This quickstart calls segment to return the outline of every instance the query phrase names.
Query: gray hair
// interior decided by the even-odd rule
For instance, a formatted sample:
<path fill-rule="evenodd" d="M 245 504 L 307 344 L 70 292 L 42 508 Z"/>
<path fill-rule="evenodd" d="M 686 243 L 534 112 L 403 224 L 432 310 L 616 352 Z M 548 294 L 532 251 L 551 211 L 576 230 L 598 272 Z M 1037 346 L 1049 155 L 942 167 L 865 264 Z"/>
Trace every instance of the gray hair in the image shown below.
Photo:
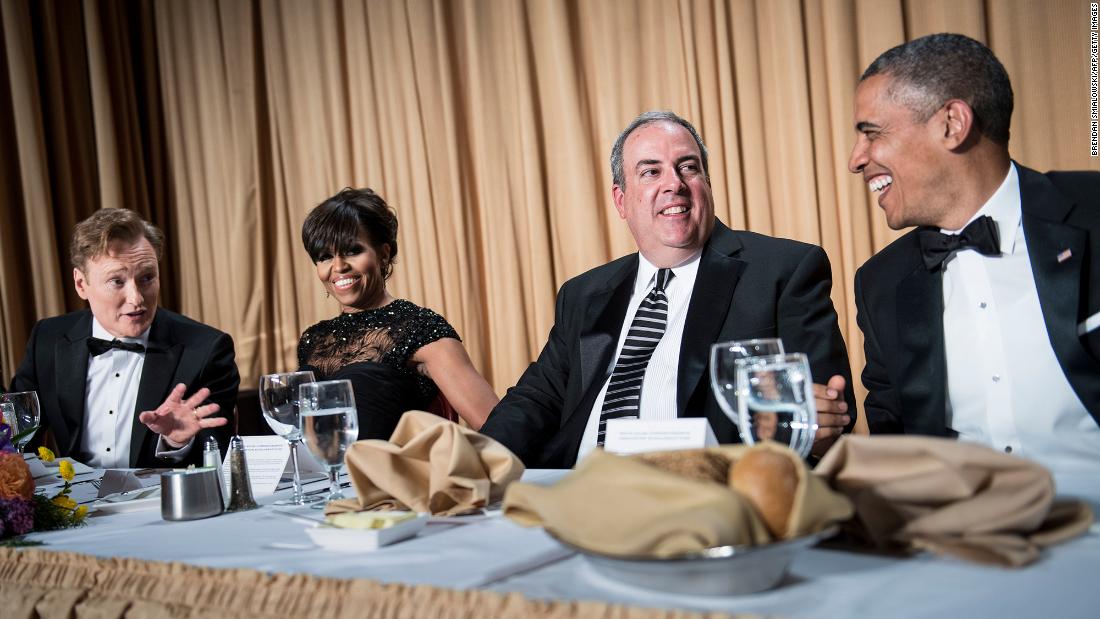
<path fill-rule="evenodd" d="M 615 141 L 611 152 L 610 161 L 613 184 L 623 189 L 625 181 L 623 165 L 623 152 L 625 141 L 636 130 L 644 126 L 660 122 L 668 122 L 676 124 L 686 129 L 691 135 L 699 148 L 704 175 L 709 179 L 708 152 L 699 134 L 691 123 L 671 111 L 647 111 L 636 117 L 619 135 Z"/>
<path fill-rule="evenodd" d="M 989 48 L 976 40 L 960 34 L 941 33 L 922 37 L 892 48 L 875 59 L 860 78 L 861 82 L 877 74 L 886 75 L 897 81 L 890 89 L 891 96 L 914 112 L 919 122 L 925 122 L 950 99 L 958 99 L 966 102 L 974 112 L 977 129 L 993 142 L 1007 146 L 1013 105 L 1013 93 L 1007 72 Z"/>

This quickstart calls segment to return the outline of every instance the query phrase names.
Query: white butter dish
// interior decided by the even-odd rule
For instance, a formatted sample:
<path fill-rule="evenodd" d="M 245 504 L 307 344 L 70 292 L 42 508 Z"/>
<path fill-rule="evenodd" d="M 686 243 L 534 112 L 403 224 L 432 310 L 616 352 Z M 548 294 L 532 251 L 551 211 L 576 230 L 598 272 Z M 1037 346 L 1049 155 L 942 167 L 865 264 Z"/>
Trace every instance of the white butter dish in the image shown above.
<path fill-rule="evenodd" d="M 417 535 L 427 523 L 429 515 L 422 512 L 414 518 L 402 521 L 388 528 L 374 529 L 340 528 L 325 524 L 320 524 L 306 529 L 306 532 L 315 544 L 324 548 L 337 551 L 350 552 L 370 551 Z"/>

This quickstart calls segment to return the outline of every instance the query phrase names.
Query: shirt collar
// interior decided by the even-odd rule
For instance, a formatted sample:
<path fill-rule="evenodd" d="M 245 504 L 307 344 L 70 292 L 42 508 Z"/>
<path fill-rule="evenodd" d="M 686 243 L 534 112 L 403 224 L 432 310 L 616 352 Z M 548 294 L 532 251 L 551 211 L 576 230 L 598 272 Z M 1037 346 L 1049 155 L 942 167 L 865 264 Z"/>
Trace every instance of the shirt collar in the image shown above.
<path fill-rule="evenodd" d="M 1013 254 L 1017 236 L 1016 232 L 1020 224 L 1021 218 L 1021 203 L 1018 174 L 1014 161 L 1009 165 L 1009 170 L 1001 185 L 979 210 L 966 223 L 967 225 L 982 215 L 988 215 L 994 220 L 998 228 L 998 236 L 1001 253 L 1005 255 Z M 940 230 L 945 234 L 959 234 L 960 230 Z"/>
<path fill-rule="evenodd" d="M 149 333 L 152 325 L 144 331 L 137 338 L 129 337 L 117 338 L 105 329 L 93 314 L 92 336 L 101 339 L 109 341 L 116 339 L 129 343 L 138 343 L 148 348 Z"/>
<path fill-rule="evenodd" d="M 647 293 L 654 283 L 658 268 L 650 262 L 639 252 L 639 265 L 637 277 L 635 283 L 635 295 L 641 295 Z M 677 280 L 689 280 L 693 282 L 699 266 L 702 250 L 700 249 L 687 260 L 679 265 L 671 268 L 674 277 L 668 282 L 670 287 L 674 286 Z"/>

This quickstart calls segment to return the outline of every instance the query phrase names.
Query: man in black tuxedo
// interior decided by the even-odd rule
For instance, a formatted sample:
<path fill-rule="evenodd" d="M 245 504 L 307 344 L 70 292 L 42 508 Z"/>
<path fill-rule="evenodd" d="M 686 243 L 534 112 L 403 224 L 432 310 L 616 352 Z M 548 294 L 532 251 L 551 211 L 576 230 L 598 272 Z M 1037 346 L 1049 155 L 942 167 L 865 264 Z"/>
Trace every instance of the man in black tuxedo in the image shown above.
<path fill-rule="evenodd" d="M 36 391 L 41 405 L 41 425 L 34 441 L 43 443 L 49 430 L 60 454 L 100 468 L 159 467 L 201 462 L 202 443 L 209 434 L 215 436 L 224 449 L 228 440 L 227 412 L 232 411 L 240 382 L 229 335 L 170 311 L 156 308 L 159 291 L 159 263 L 163 246 L 163 233 L 128 209 L 102 209 L 76 226 L 70 250 L 76 291 L 91 308 L 39 321 L 32 330 L 25 357 L 12 380 L 12 391 Z"/>
<path fill-rule="evenodd" d="M 1100 204 L 1100 173 L 1082 172 L 1041 174 L 1013 162 L 1007 153 L 1013 96 L 1007 72 L 986 46 L 962 35 L 940 34 L 921 38 L 886 51 L 864 72 L 856 94 L 855 118 L 858 137 L 848 165 L 876 192 L 891 229 L 919 226 L 878 253 L 857 271 L 855 283 L 858 318 L 866 342 L 866 412 L 871 432 L 954 436 L 1041 461 L 1055 470 L 1100 463 Z"/>
<path fill-rule="evenodd" d="M 843 398 L 820 398 L 818 450 L 822 450 L 853 421 L 845 412 L 853 405 L 848 357 L 830 298 L 831 274 L 827 256 L 820 247 L 728 228 L 715 218 L 705 146 L 692 124 L 669 112 L 651 112 L 640 115 L 621 133 L 612 151 L 613 199 L 619 215 L 626 220 L 640 250 L 569 280 L 557 295 L 555 322 L 542 353 L 492 412 L 481 432 L 503 443 L 531 467 L 567 468 L 600 443 L 606 419 L 626 416 L 644 419 L 707 418 L 721 443 L 738 441 L 736 428 L 716 403 L 707 378 L 710 346 L 716 342 L 738 339 L 781 337 L 787 351 L 807 353 L 815 376 L 836 378 L 817 388 L 823 397 L 827 390 L 843 393 Z M 612 374 L 630 371 L 634 338 L 648 330 L 657 342 L 637 371 L 634 385 L 621 388 Z M 634 331 L 649 308 L 657 308 L 662 326 Z M 614 403 L 628 398 L 625 410 Z"/>

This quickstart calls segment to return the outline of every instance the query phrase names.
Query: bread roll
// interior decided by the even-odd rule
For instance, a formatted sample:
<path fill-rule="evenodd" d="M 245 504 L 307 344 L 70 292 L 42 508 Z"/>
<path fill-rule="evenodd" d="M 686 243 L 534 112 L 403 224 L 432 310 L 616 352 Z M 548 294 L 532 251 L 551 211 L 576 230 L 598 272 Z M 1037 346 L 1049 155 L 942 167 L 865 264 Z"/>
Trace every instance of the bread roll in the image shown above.
<path fill-rule="evenodd" d="M 750 450 L 735 462 L 730 471 L 730 485 L 753 505 L 771 534 L 778 538 L 783 538 L 787 533 L 789 520 L 799 480 L 798 470 L 792 459 L 781 453 L 759 447 Z"/>
<path fill-rule="evenodd" d="M 730 461 L 726 456 L 700 449 L 676 451 L 647 453 L 637 456 L 640 460 L 659 469 L 699 481 L 715 482 L 723 485 L 727 484 L 730 467 Z"/>

